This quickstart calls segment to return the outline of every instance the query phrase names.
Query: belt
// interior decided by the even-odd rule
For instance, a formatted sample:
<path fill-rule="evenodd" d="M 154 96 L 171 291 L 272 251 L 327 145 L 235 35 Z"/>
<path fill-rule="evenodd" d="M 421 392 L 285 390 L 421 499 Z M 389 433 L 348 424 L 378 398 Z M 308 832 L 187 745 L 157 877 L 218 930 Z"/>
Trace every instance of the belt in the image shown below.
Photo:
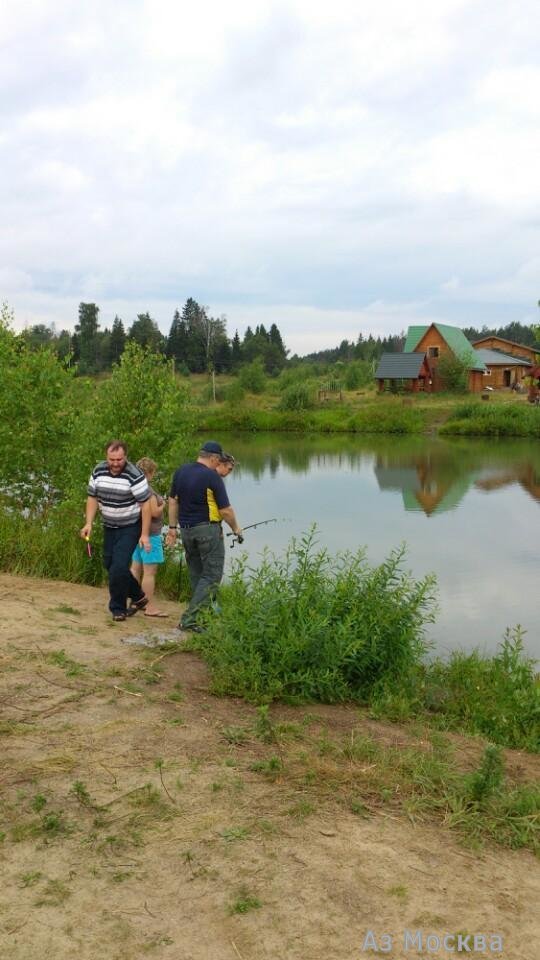
<path fill-rule="evenodd" d="M 190 529 L 200 525 L 213 524 L 211 525 L 217 524 L 221 521 L 199 521 L 195 523 L 180 523 L 179 525 L 181 529 Z"/>

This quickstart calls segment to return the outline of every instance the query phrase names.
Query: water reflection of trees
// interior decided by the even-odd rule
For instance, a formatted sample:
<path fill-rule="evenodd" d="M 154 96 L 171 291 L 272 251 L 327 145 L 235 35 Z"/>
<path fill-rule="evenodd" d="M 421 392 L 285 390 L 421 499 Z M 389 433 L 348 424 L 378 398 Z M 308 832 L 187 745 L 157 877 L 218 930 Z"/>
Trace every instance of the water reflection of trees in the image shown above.
<path fill-rule="evenodd" d="M 239 461 L 237 471 L 240 475 L 244 473 L 257 479 L 268 473 L 274 478 L 282 468 L 294 474 L 306 474 L 315 469 L 322 469 L 326 467 L 351 468 L 357 467 L 368 458 L 372 461 L 377 439 L 367 440 L 349 436 L 326 436 L 308 437 L 292 435 L 274 435 L 268 436 L 257 436 L 246 438 L 246 435 L 222 438 L 223 446 L 232 452 Z"/>
<path fill-rule="evenodd" d="M 489 441 L 383 437 L 331 436 L 305 437 L 274 435 L 248 437 L 244 435 L 223 439 L 224 446 L 232 451 L 240 462 L 237 471 L 260 480 L 266 473 L 275 479 L 281 470 L 304 475 L 327 468 L 353 470 L 366 463 L 372 465 L 380 490 L 401 491 L 406 510 L 420 510 L 429 515 L 455 509 L 471 487 L 488 492 L 513 483 L 519 484 L 535 500 L 540 501 L 540 445 L 520 440 Z"/>

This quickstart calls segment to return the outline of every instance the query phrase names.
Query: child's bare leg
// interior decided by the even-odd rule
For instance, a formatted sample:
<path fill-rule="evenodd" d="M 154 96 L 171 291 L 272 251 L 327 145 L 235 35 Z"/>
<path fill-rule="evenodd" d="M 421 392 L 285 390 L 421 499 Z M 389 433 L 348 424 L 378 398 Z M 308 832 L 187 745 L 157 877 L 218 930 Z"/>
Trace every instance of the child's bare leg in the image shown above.
<path fill-rule="evenodd" d="M 157 568 L 157 564 L 144 564 L 143 567 L 144 572 L 143 573 L 142 588 L 149 601 L 145 609 L 145 614 L 148 616 L 158 616 L 161 612 L 153 603 L 155 588 L 155 583 Z"/>
<path fill-rule="evenodd" d="M 131 567 L 131 572 L 139 584 L 141 584 L 143 575 L 143 567 L 142 563 L 138 562 L 132 562 Z"/>

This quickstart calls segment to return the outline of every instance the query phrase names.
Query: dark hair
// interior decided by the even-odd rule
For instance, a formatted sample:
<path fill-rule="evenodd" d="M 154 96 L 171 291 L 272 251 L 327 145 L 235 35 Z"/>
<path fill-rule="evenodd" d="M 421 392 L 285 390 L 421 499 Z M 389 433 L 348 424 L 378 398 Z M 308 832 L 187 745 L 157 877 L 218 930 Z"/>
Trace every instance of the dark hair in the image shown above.
<path fill-rule="evenodd" d="M 127 456 L 127 446 L 125 442 L 121 440 L 117 439 L 113 439 L 108 442 L 105 446 L 105 453 L 107 454 L 110 450 L 114 451 L 120 449 L 122 449 L 125 455 Z"/>

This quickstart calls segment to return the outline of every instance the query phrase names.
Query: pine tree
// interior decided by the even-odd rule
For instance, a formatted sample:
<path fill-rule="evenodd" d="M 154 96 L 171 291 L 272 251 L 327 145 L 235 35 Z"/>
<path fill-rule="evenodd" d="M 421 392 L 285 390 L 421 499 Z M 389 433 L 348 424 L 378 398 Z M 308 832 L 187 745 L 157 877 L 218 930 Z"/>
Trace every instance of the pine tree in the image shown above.
<path fill-rule="evenodd" d="M 163 352 L 165 340 L 156 323 L 148 313 L 138 314 L 137 320 L 134 321 L 128 332 L 128 338 L 133 341 L 155 353 Z"/>
<path fill-rule="evenodd" d="M 98 337 L 99 323 L 98 319 L 99 309 L 95 303 L 85 303 L 81 302 L 79 306 L 79 321 L 75 328 L 76 337 L 74 338 L 77 352 L 80 372 L 84 374 L 95 373 L 99 367 L 98 350 Z"/>
<path fill-rule="evenodd" d="M 117 363 L 120 359 L 125 347 L 126 335 L 122 320 L 117 316 L 115 316 L 110 336 L 109 347 L 109 355 L 111 363 Z"/>
<path fill-rule="evenodd" d="M 185 320 L 182 317 L 177 309 L 174 314 L 173 319 L 167 340 L 167 344 L 166 351 L 167 357 L 174 359 L 177 364 L 186 364 L 188 353 L 188 333 Z"/>
<path fill-rule="evenodd" d="M 233 370 L 237 370 L 242 362 L 242 349 L 240 340 L 238 330 L 236 330 L 232 341 L 231 350 L 231 365 Z"/>

